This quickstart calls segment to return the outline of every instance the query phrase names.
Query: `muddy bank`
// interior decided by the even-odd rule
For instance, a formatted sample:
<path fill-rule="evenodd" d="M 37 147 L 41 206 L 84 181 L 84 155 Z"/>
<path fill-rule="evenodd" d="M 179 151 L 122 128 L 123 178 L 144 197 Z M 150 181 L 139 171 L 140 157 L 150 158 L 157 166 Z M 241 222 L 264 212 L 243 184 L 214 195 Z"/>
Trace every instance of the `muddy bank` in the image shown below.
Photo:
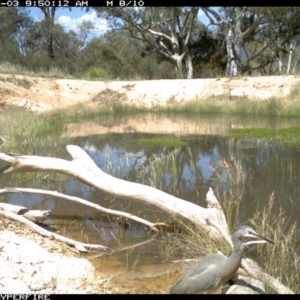
<path fill-rule="evenodd" d="M 112 255 L 104 255 L 100 252 L 90 252 L 86 254 L 80 254 L 75 249 L 57 241 L 43 237 L 15 222 L 5 219 L 0 219 L 0 291 L 4 294 L 133 294 L 140 293 L 145 294 L 154 293 L 163 294 L 168 293 L 170 285 L 176 281 L 181 274 L 180 269 L 188 267 L 186 262 L 174 264 L 173 262 L 158 264 L 147 263 L 147 256 L 142 259 L 144 263 L 135 265 L 134 261 L 130 261 L 130 267 L 123 264 L 123 257 L 127 252 Z M 139 260 L 140 255 L 132 255 L 131 260 Z"/>

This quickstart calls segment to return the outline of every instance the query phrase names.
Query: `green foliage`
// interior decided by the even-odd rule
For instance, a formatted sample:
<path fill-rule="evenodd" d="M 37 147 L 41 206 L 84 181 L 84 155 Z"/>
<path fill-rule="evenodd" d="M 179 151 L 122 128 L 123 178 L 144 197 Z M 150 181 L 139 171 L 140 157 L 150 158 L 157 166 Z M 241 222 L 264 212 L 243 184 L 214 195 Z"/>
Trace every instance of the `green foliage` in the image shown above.
<path fill-rule="evenodd" d="M 39 149 L 46 147 L 47 143 L 53 145 L 57 144 L 57 136 L 62 131 L 63 123 L 56 118 L 39 115 L 31 111 L 16 107 L 12 108 L 9 107 L 2 111 L 0 121 L 1 135 L 8 141 L 4 144 L 4 148 L 11 152 L 22 153 L 35 153 Z M 10 127 L 6 125 L 10 123 Z"/>
<path fill-rule="evenodd" d="M 158 107 L 157 110 L 163 112 L 178 112 L 201 113 L 212 113 L 216 114 L 220 113 L 225 114 L 254 115 L 261 115 L 282 117 L 289 116 L 300 116 L 300 98 L 296 97 L 295 98 L 289 97 L 286 99 L 280 99 L 273 97 L 265 100 L 259 99 L 251 99 L 244 97 L 231 97 L 230 93 L 226 95 L 220 95 L 208 98 L 195 99 L 178 103 L 174 102 L 165 107 Z"/>
<path fill-rule="evenodd" d="M 151 80 L 154 79 L 162 79 L 160 78 L 169 79 L 174 79 L 178 78 L 178 75 L 175 69 L 173 64 L 167 61 L 158 62 L 156 57 L 154 56 L 156 55 L 148 55 L 142 58 L 137 70 L 136 69 L 137 76 L 141 79 Z"/>
<path fill-rule="evenodd" d="M 10 41 L 14 38 L 13 37 L 18 31 L 23 26 L 28 26 L 30 19 L 27 12 L 21 9 L 20 9 L 13 7 L 8 7 L 6 8 L 0 9 L 0 39 L 2 43 L 5 42 Z"/>
<path fill-rule="evenodd" d="M 94 38 L 82 51 L 79 55 L 78 72 L 85 76 L 89 69 L 94 68 L 98 69 L 102 69 L 104 73 L 107 73 L 105 78 L 116 79 L 132 79 L 135 75 L 136 61 L 133 62 L 132 54 L 135 52 L 134 45 L 130 45 L 127 40 L 124 40 L 121 36 L 119 40 L 112 33 L 113 38 L 110 37 L 109 42 L 106 42 L 108 34 L 101 38 Z M 123 54 L 125 50 L 126 54 Z"/>
<path fill-rule="evenodd" d="M 143 183 L 151 186 L 161 190 L 165 190 L 167 185 L 168 192 L 174 195 L 179 193 L 178 187 L 178 183 L 177 178 L 180 171 L 177 165 L 176 156 L 172 153 L 168 153 L 170 154 L 165 154 L 160 156 L 156 155 L 148 158 L 148 163 L 139 170 L 137 171 L 141 174 L 137 175 L 143 179 Z M 170 182 L 166 183 L 166 178 L 165 174 L 171 174 L 170 178 Z M 150 150 L 146 147 L 142 146 L 138 149 L 144 149 L 144 151 Z"/>
<path fill-rule="evenodd" d="M 197 20 L 197 15 L 199 7 L 148 7 L 141 10 L 137 10 L 130 8 L 115 8 L 111 9 L 103 8 L 95 8 L 99 16 L 105 18 L 114 29 L 121 30 L 126 30 L 130 35 L 131 40 L 135 39 L 144 46 L 146 52 L 150 53 L 155 51 L 159 62 L 166 60 L 172 63 L 177 67 L 178 77 L 183 77 L 183 71 L 180 64 L 176 63 L 175 57 L 182 56 L 182 64 L 188 68 L 189 64 L 185 64 L 187 61 L 187 55 L 184 53 L 188 51 L 189 43 L 191 39 L 191 34 L 187 34 L 188 30 L 194 32 L 193 28 L 196 28 Z"/>
<path fill-rule="evenodd" d="M 289 97 L 291 100 L 295 100 L 300 99 L 300 86 L 298 85 L 296 85 L 291 89 Z"/>
<path fill-rule="evenodd" d="M 254 14 L 261 10 L 260 14 L 262 15 L 262 23 L 266 24 L 268 23 L 272 26 L 265 26 L 261 27 L 259 34 L 253 36 L 247 44 L 249 51 L 253 54 L 249 57 L 248 62 L 253 70 L 259 70 L 262 75 L 268 75 L 285 73 L 289 70 L 287 69 L 291 45 L 297 43 L 296 40 L 300 32 L 299 18 L 300 16 L 300 9 L 295 7 L 265 7 L 264 9 L 258 8 L 251 8 Z M 291 58 L 291 68 L 289 72 L 290 73 L 294 72 L 298 64 L 299 51 L 295 48 Z M 282 63 L 282 70 L 280 71 L 278 62 L 280 59 Z"/>
<path fill-rule="evenodd" d="M 225 43 L 221 43 L 220 37 L 218 34 L 214 34 L 206 29 L 206 27 L 200 29 L 199 35 L 197 39 L 191 41 L 190 49 L 192 57 L 194 68 L 194 78 L 208 78 L 217 77 L 217 75 L 225 74 L 227 59 L 225 45 Z"/>
<path fill-rule="evenodd" d="M 0 49 L 1 53 L 0 64 L 11 64 L 22 73 L 43 74 L 43 76 L 131 80 L 136 79 L 175 79 L 181 76 L 173 56 L 182 54 L 186 46 L 193 63 L 194 78 L 219 77 L 223 75 L 227 61 L 226 48 L 226 36 L 220 28 L 215 27 L 213 32 L 197 21 L 196 16 L 197 8 L 185 7 L 179 8 L 151 7 L 141 10 L 137 10 L 130 8 L 94 8 L 100 17 L 105 17 L 115 30 L 108 31 L 102 36 L 90 40 L 91 32 L 95 29 L 92 23 L 87 21 L 78 24 L 79 32 L 67 31 L 58 23 L 54 23 L 54 19 L 57 8 L 41 8 L 45 18 L 41 21 L 35 21 L 28 13 L 28 9 L 12 8 L 0 9 Z M 241 29 L 243 33 L 258 20 L 269 26 L 259 27 L 259 35 L 254 29 L 245 39 L 245 54 L 242 60 L 243 67 L 242 71 L 258 75 L 263 74 L 273 74 L 278 72 L 278 57 L 283 62 L 283 73 L 286 69 L 291 42 L 299 35 L 300 29 L 299 23 L 300 9 L 296 7 L 267 7 L 261 8 L 245 7 L 246 12 L 241 19 Z M 298 61 L 300 51 L 295 47 L 292 58 L 290 72 L 299 72 Z M 281 115 L 279 103 L 275 102 L 270 104 L 269 110 L 272 115 Z M 233 7 L 221 8 L 219 13 L 221 18 L 228 16 Z M 189 28 L 193 28 L 187 46 L 185 40 Z M 186 55 L 183 59 L 183 73 L 187 72 Z M 163 33 L 159 39 L 153 32 Z M 172 38 L 172 32 L 177 34 Z M 253 106 L 250 111 L 256 110 Z M 217 106 L 213 110 L 218 111 Z"/>
<path fill-rule="evenodd" d="M 91 67 L 83 74 L 83 78 L 94 79 L 107 79 L 109 78 L 107 72 L 101 68 Z"/>
<path fill-rule="evenodd" d="M 26 12 L 23 11 L 23 10 L 12 7 L 8 7 L 0 9 L 0 53 L 1 51 L 0 60 L 0 64 L 9 62 L 15 64 L 19 64 L 23 62 L 19 44 L 16 38 L 17 32 L 18 34 L 23 26 L 29 26 L 30 20 Z"/>
<path fill-rule="evenodd" d="M 250 138 L 263 139 L 272 140 L 280 144 L 287 146 L 295 146 L 299 145 L 300 127 L 291 127 L 287 128 L 280 128 L 276 129 L 272 128 L 233 128 L 229 130 L 229 136 L 236 138 Z"/>
<path fill-rule="evenodd" d="M 0 73 L 9 74 L 23 75 L 34 76 L 52 78 L 74 78 L 74 77 L 67 73 L 62 70 L 62 69 L 54 67 L 49 70 L 44 69 L 39 67 L 38 71 L 34 71 L 27 68 L 19 64 L 12 64 L 8 62 L 3 62 L 5 63 L 0 63 Z"/>

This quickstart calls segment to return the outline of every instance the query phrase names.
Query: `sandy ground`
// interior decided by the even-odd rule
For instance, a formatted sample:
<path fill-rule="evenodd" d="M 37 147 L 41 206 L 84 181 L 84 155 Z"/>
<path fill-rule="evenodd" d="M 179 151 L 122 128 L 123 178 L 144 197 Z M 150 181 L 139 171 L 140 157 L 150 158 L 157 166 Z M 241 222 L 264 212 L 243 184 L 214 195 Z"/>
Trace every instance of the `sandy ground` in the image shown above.
<path fill-rule="evenodd" d="M 91 81 L 64 79 L 53 79 L 16 75 L 0 74 L 0 106 L 7 105 L 14 105 L 24 107 L 35 111 L 44 112 L 72 106 L 80 103 L 92 107 L 99 105 L 109 105 L 113 103 L 132 104 L 139 106 L 153 107 L 167 105 L 170 103 L 185 101 L 197 98 L 206 98 L 214 96 L 228 95 L 248 98 L 257 98 L 264 99 L 274 96 L 283 98 L 290 93 L 292 87 L 300 83 L 300 77 L 294 76 L 250 77 L 243 77 L 234 79 L 224 78 L 209 79 L 175 80 L 130 81 Z"/>
<path fill-rule="evenodd" d="M 0 219 L 0 290 L 2 294 L 67 294 L 114 293 L 118 292 L 109 282 L 110 278 L 107 274 L 103 275 L 96 272 L 94 266 L 75 249 L 53 239 L 46 238 L 15 222 L 7 219 Z"/>

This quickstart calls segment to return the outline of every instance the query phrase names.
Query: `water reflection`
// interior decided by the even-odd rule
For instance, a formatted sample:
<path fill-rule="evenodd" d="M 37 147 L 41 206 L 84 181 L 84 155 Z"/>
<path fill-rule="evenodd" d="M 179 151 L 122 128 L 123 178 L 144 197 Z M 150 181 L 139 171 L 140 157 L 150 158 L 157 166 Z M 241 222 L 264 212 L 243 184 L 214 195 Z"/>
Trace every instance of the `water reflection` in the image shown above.
<path fill-rule="evenodd" d="M 227 134 L 229 127 L 263 126 L 274 127 L 299 125 L 297 120 L 252 119 L 226 118 L 218 117 L 217 121 L 209 117 L 186 117 L 172 116 L 164 119 L 151 115 L 148 122 L 145 115 L 141 116 L 119 118 L 115 123 L 110 118 L 108 123 L 101 119 L 79 124 L 67 124 L 65 133 L 74 136 L 74 143 L 82 147 L 102 170 L 123 179 L 154 186 L 180 198 L 205 206 L 205 196 L 210 186 L 217 192 L 222 205 L 229 193 L 240 202 L 237 218 L 239 223 L 246 223 L 247 219 L 252 217 L 256 209 L 266 209 L 270 194 L 274 191 L 275 195 L 274 213 L 278 212 L 281 206 L 288 212 L 291 223 L 298 219 L 300 211 L 300 195 L 299 190 L 300 164 L 299 147 L 288 148 L 266 140 L 229 138 Z M 116 249 L 146 240 L 152 234 L 143 225 L 131 223 L 127 231 L 121 228 L 116 217 L 107 216 L 85 206 L 63 200 L 41 195 L 8 194 L 4 196 L 4 201 L 38 209 L 52 209 L 52 216 L 48 224 L 56 231 L 63 227 L 65 235 L 83 242 L 98 243 Z M 109 196 L 72 178 L 64 178 L 58 181 L 52 177 L 44 180 L 28 179 L 25 184 L 26 187 L 53 189 L 71 195 L 83 198 L 108 208 L 129 212 L 151 221 L 165 220 L 169 218 L 157 208 L 134 202 Z M 158 246 L 154 242 L 129 252 L 133 256 L 118 254 L 119 259 L 128 266 L 135 264 L 135 268 L 142 265 L 161 262 Z M 138 146 L 137 141 L 160 137 L 162 136 L 173 137 L 185 142 L 184 146 L 174 147 Z M 0 180 L 3 186 L 20 186 L 20 177 L 4 178 Z M 109 259 L 98 259 L 99 268 L 114 261 L 116 257 Z M 125 268 L 121 263 L 117 268 Z M 133 260 L 132 264 L 127 262 Z"/>

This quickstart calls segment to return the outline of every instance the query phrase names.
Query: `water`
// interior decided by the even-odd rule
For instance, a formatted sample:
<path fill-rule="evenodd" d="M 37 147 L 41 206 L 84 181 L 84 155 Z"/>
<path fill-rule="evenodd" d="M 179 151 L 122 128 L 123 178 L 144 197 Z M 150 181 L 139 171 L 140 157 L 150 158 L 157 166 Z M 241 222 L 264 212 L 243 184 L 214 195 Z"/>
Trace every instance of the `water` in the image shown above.
<path fill-rule="evenodd" d="M 122 179 L 149 185 L 154 184 L 159 188 L 180 198 L 205 206 L 205 196 L 210 186 L 218 194 L 221 205 L 230 192 L 240 203 L 236 218 L 242 225 L 258 211 L 267 210 L 270 193 L 275 192 L 274 215 L 278 214 L 281 206 L 288 213 L 289 224 L 298 219 L 300 211 L 299 183 L 300 167 L 299 146 L 290 148 L 263 140 L 243 139 L 233 139 L 228 137 L 228 128 L 245 127 L 261 127 L 280 128 L 300 125 L 297 120 L 261 118 L 249 118 L 210 116 L 149 115 L 99 117 L 84 123 L 66 124 L 61 139 L 73 137 L 72 143 L 81 146 L 102 170 Z M 116 217 L 106 215 L 85 206 L 64 200 L 42 195 L 10 194 L 3 196 L 4 201 L 13 204 L 23 205 L 35 209 L 51 209 L 52 214 L 47 223 L 52 230 L 59 230 L 69 237 L 84 242 L 103 244 L 117 251 L 112 255 L 91 259 L 99 271 L 115 275 L 111 282 L 123 282 L 124 292 L 128 287 L 131 292 L 152 293 L 163 293 L 168 291 L 171 284 L 175 282 L 182 270 L 182 265 L 164 261 L 161 252 L 161 242 L 165 240 L 165 234 L 154 235 L 143 225 L 130 222 L 130 228 L 123 228 Z M 47 177 L 39 177 L 20 182 L 20 176 L 1 178 L 2 186 L 31 187 L 56 190 L 71 195 L 79 197 L 108 208 L 129 212 L 153 222 L 158 220 L 169 221 L 168 217 L 157 208 L 123 199 L 117 199 L 101 192 L 72 178 L 51 175 Z M 186 142 L 185 146 L 167 148 L 163 146 L 144 146 L 143 141 L 160 137 L 174 138 Z M 58 151 L 49 145 L 48 152 L 61 153 L 62 149 Z M 126 251 L 117 250 L 138 245 Z M 154 167 L 161 172 L 153 173 Z"/>

